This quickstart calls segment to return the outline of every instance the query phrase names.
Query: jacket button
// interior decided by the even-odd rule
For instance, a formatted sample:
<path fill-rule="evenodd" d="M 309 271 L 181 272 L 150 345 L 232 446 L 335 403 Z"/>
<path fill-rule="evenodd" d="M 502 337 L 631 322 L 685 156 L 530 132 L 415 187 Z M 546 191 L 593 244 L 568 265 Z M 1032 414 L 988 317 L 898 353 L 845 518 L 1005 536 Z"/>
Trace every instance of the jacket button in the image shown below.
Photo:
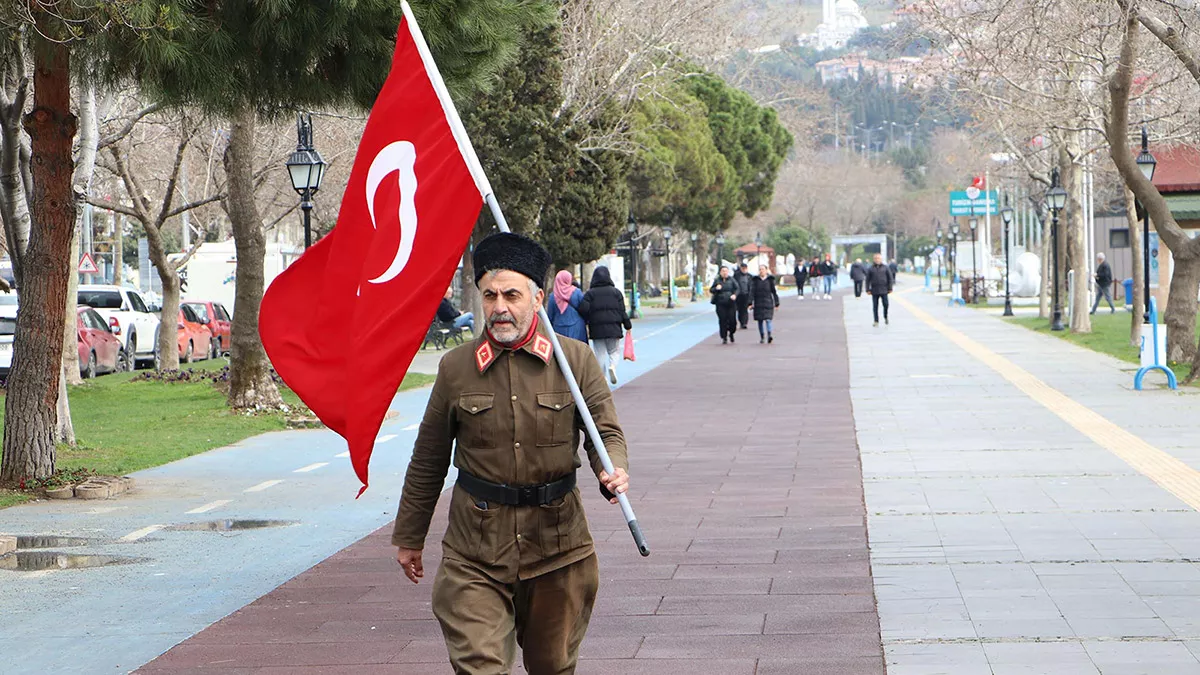
<path fill-rule="evenodd" d="M 521 445 L 518 441 L 514 445 L 515 449 L 520 449 Z"/>
<path fill-rule="evenodd" d="M 476 412 L 478 411 L 478 407 L 477 406 L 473 406 L 471 409 L 472 412 Z"/>
<path fill-rule="evenodd" d="M 555 407 L 555 409 L 561 409 L 561 404 L 556 404 Z"/>
<path fill-rule="evenodd" d="M 516 535 L 517 540 L 521 540 L 523 538 L 521 533 Z"/>
<path fill-rule="evenodd" d="M 517 397 L 518 396 L 514 395 L 510 397 L 512 401 L 517 401 Z"/>

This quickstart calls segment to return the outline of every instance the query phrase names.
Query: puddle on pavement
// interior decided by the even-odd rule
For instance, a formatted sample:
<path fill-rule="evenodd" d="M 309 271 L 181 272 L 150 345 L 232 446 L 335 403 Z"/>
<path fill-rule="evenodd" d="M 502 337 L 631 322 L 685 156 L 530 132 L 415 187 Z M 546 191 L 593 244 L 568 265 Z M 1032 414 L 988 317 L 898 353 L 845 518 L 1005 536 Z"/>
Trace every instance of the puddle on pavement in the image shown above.
<path fill-rule="evenodd" d="M 44 549 L 85 546 L 91 541 L 86 538 L 50 535 L 48 536 L 17 536 L 17 551 L 37 549 Z"/>
<path fill-rule="evenodd" d="M 19 551 L 0 557 L 0 570 L 23 572 L 101 567 L 139 562 L 138 559 L 119 556 L 86 554 L 73 554 L 48 551 Z"/>
<path fill-rule="evenodd" d="M 226 532 L 289 526 L 297 524 L 297 521 L 273 520 L 226 519 L 174 525 L 163 529 L 170 531 L 205 531 Z"/>

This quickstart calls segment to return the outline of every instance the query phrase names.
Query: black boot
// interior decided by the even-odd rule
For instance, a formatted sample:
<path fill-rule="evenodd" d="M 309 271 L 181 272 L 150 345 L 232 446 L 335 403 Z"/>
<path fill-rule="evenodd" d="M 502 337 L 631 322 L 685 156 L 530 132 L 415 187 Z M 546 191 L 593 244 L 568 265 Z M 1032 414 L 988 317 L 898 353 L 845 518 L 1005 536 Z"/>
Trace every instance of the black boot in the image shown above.
<path fill-rule="evenodd" d="M 768 333 L 767 338 L 767 342 L 769 343 L 773 343 L 773 335 L 770 333 Z"/>

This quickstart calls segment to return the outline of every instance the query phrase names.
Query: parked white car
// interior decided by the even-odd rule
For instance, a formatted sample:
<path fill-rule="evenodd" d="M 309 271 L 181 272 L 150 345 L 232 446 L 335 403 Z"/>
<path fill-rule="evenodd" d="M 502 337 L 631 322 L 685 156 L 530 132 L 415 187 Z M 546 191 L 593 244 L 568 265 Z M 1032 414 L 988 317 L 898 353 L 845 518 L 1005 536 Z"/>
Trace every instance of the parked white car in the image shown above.
<path fill-rule="evenodd" d="M 15 292 L 5 293 L 0 292 L 0 377 L 7 378 L 10 370 L 16 326 L 16 321 L 18 306 L 18 297 Z"/>
<path fill-rule="evenodd" d="M 126 359 L 125 367 L 129 370 L 134 370 L 137 361 L 153 361 L 160 321 L 158 316 L 153 313 L 142 295 L 136 289 L 107 285 L 79 285 L 77 303 L 94 308 L 109 325 L 113 333 L 121 342 L 122 358 Z"/>

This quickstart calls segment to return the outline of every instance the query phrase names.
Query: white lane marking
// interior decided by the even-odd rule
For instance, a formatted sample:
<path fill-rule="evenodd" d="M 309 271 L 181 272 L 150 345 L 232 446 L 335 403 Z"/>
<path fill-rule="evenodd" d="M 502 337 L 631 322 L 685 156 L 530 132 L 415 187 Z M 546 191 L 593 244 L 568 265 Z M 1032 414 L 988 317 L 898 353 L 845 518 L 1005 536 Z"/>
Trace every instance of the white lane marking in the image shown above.
<path fill-rule="evenodd" d="M 682 319 L 649 334 L 639 337 L 635 336 L 634 341 L 636 343 L 653 337 L 682 324 L 702 317 L 709 316 L 707 312 L 699 314 Z"/>
<path fill-rule="evenodd" d="M 118 541 L 126 543 L 136 541 L 157 531 L 162 529 L 166 526 L 162 524 L 155 524 L 134 531 L 120 538 Z"/>
<path fill-rule="evenodd" d="M 259 492 L 268 489 L 285 481 L 282 480 L 268 480 L 244 490 L 245 493 Z"/>
<path fill-rule="evenodd" d="M 295 473 L 310 472 L 328 465 L 328 462 L 317 462 L 309 465 L 298 469 L 293 472 Z"/>
<path fill-rule="evenodd" d="M 414 431 L 418 429 L 420 425 L 418 424 L 420 423 L 414 423 L 403 428 L 402 431 Z"/>
<path fill-rule="evenodd" d="M 388 434 L 380 437 L 375 441 L 376 445 L 390 441 L 398 437 L 393 434 Z"/>
<path fill-rule="evenodd" d="M 188 514 L 199 514 L 207 512 L 228 504 L 234 500 L 217 500 L 191 510 L 185 512 Z"/>
<path fill-rule="evenodd" d="M 348 450 L 338 454 L 333 457 L 337 458 L 350 458 L 350 454 Z"/>

